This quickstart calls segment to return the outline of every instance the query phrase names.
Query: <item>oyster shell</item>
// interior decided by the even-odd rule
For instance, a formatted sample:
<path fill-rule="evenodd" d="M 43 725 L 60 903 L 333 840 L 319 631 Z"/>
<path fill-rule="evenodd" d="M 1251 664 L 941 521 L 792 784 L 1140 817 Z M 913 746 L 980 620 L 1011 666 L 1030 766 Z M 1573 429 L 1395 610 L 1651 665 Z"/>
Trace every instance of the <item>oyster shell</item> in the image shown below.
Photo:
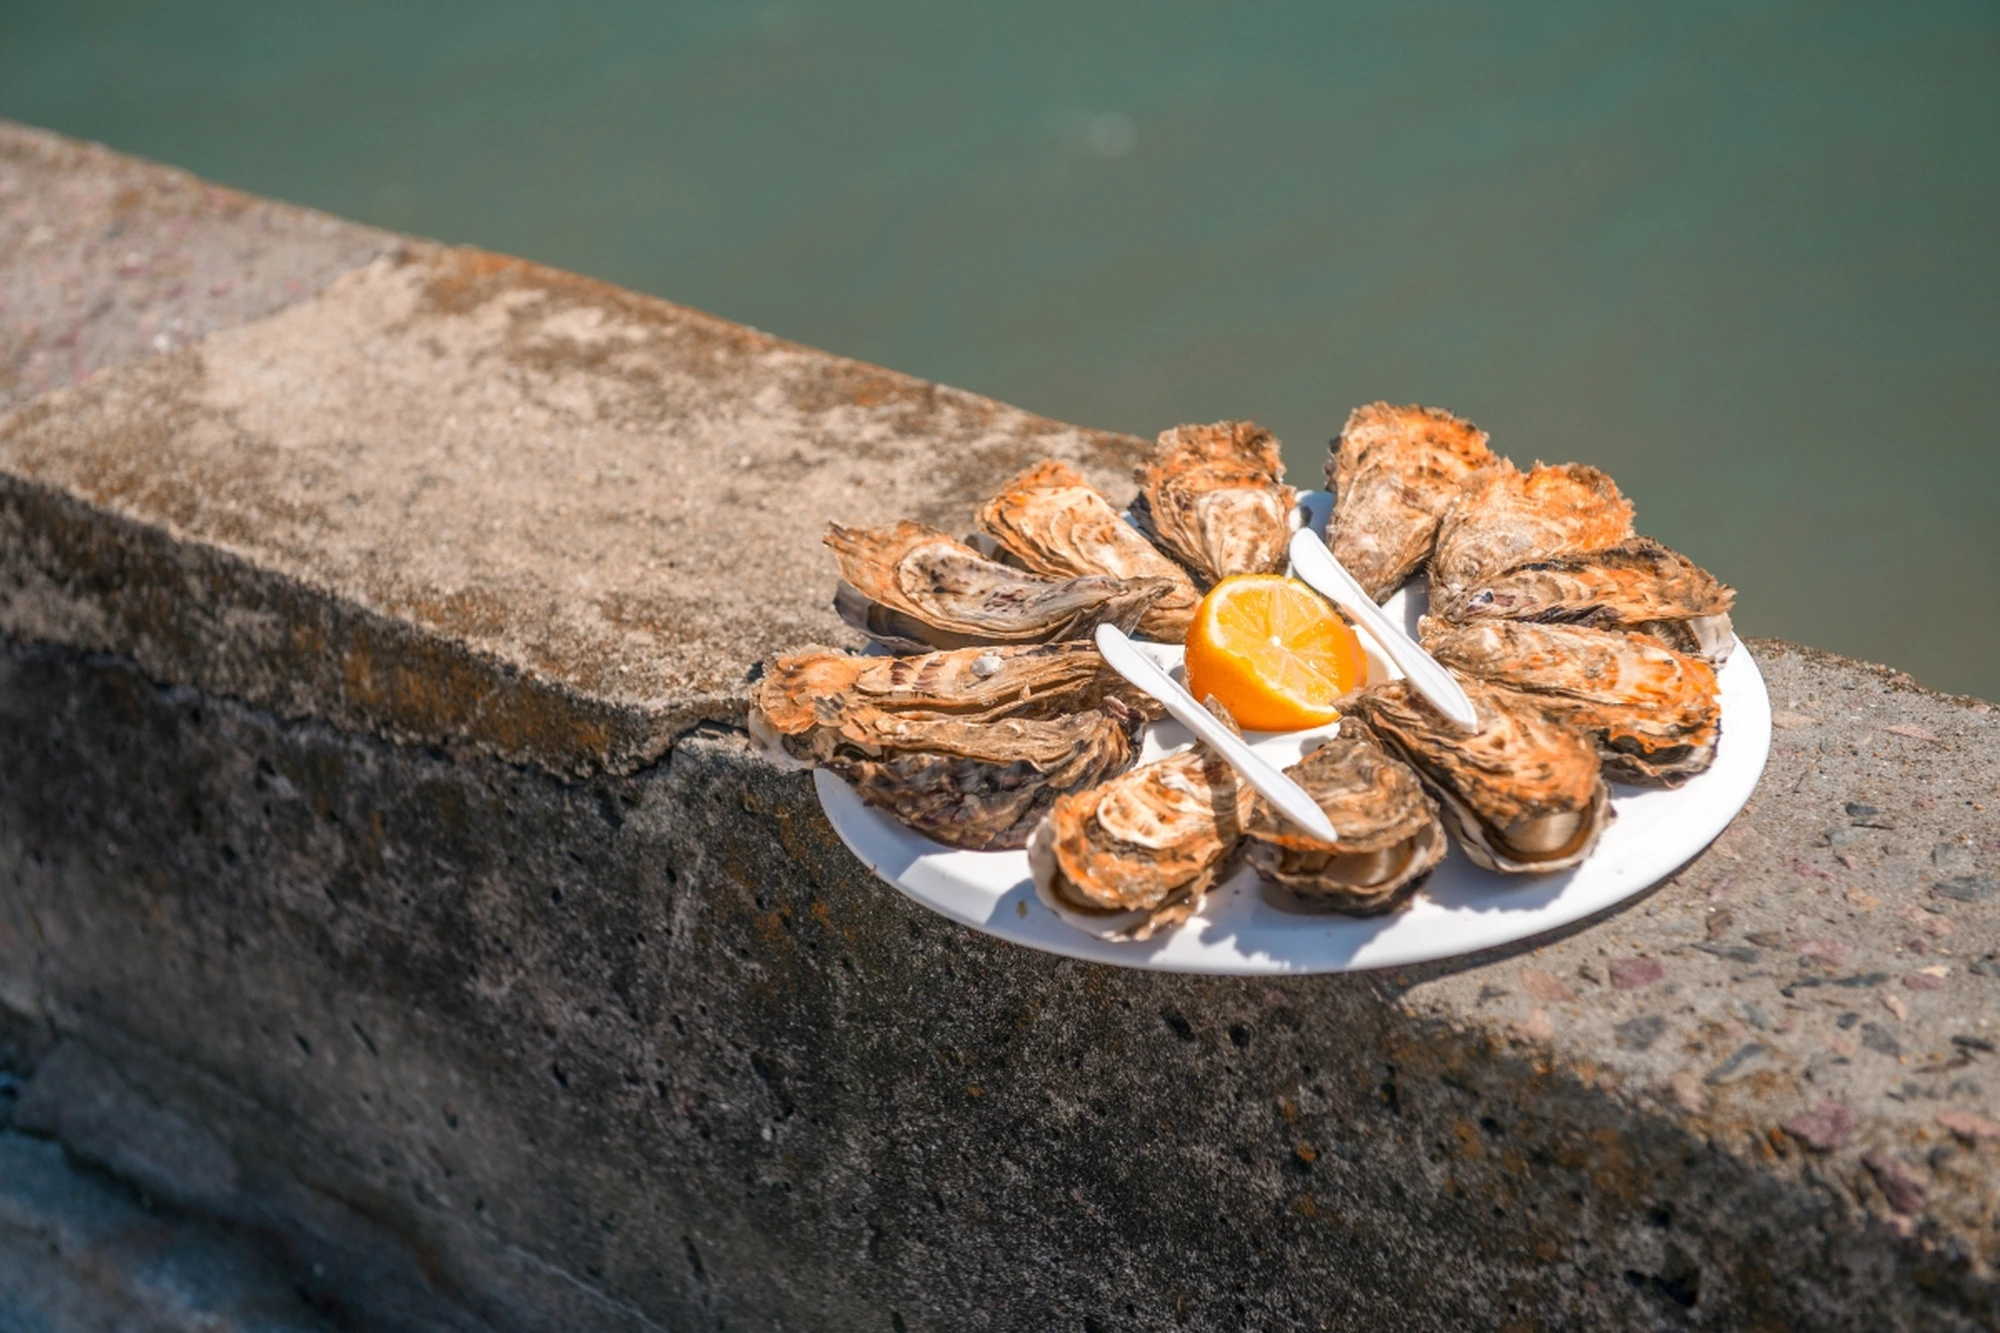
<path fill-rule="evenodd" d="M 1277 438 L 1252 422 L 1224 422 L 1201 426 L 1182 425 L 1160 434 L 1153 460 L 1140 471 L 1141 492 L 1131 508 L 1135 522 L 1154 544 L 1186 566 L 1203 588 L 1233 574 L 1282 572 L 1297 493 L 1282 481 L 1284 470 Z"/>
<path fill-rule="evenodd" d="M 1241 843 L 1255 793 L 1219 755 L 1201 746 L 1135 769 L 1103 783 L 1058 797 L 1028 841 L 1031 875 L 1041 900 L 1069 924 L 1104 938 L 1142 940 L 1193 915 Z"/>
<path fill-rule="evenodd" d="M 1677 648 L 1720 663 L 1734 642 L 1729 615 L 1735 591 L 1678 553 L 1648 538 L 1636 538 L 1603 550 L 1529 561 L 1435 594 L 1432 613 L 1453 620 L 1488 618 L 1584 625 L 1599 628 L 1627 627 L 1647 629 Z"/>
<path fill-rule="evenodd" d="M 835 609 L 851 625 L 887 647 L 916 651 L 987 644 L 1046 642 L 1089 637 L 1099 623 L 1108 621 L 1131 633 L 1149 608 L 1175 587 L 1165 578 L 1116 579 L 1099 575 L 1053 581 L 986 559 L 968 546 L 926 525 L 906 521 L 875 529 L 851 529 L 831 524 L 824 540 L 836 556 L 843 580 L 836 593 Z"/>
<path fill-rule="evenodd" d="M 1436 807 L 1412 769 L 1387 753 L 1363 719 L 1351 714 L 1343 718 L 1336 734 L 1286 770 L 1325 811 L 1340 836 L 1338 844 L 1324 844 L 1282 818 L 1260 797 L 1245 828 L 1248 861 L 1267 882 L 1280 886 L 1306 905 L 1357 915 L 1378 915 L 1407 903 L 1448 848 Z"/>
<path fill-rule="evenodd" d="M 1673 651 L 1649 635 L 1555 625 L 1486 620 L 1454 627 L 1427 617 L 1419 627 L 1424 646 L 1449 669 L 1530 695 L 1538 706 L 1594 735 L 1606 774 L 1618 780 L 1649 785 L 1675 785 L 1712 764 L 1720 733 L 1720 705 L 1715 671 L 1700 659 Z"/>
<path fill-rule="evenodd" d="M 1413 767 L 1439 802 L 1444 822 L 1476 864 L 1503 873 L 1538 873 L 1572 868 L 1586 858 L 1613 816 L 1595 745 L 1580 729 L 1548 716 L 1521 695 L 1470 679 L 1460 680 L 1478 715 L 1480 730 L 1469 736 L 1459 731 L 1401 679 L 1365 689 L 1353 702 L 1388 749 Z"/>
<path fill-rule="evenodd" d="M 1185 571 L 1165 556 L 1114 511 L 1111 505 L 1070 466 L 1051 459 L 1014 477 L 979 512 L 976 522 L 1014 561 L 1035 574 L 1051 578 L 1103 575 L 1121 579 L 1167 578 L 1174 586 L 1144 613 L 1137 624 L 1139 633 L 1156 641 L 1176 643 L 1183 641 L 1200 597 Z"/>
<path fill-rule="evenodd" d="M 1352 411 L 1326 465 L 1327 482 L 1336 499 L 1328 532 L 1333 553 L 1377 601 L 1383 600 L 1429 558 L 1436 540 L 1440 518 L 1472 477 L 1500 462 L 1487 446 L 1488 435 L 1470 423 L 1442 410 L 1413 405 L 1400 407 L 1379 401 Z"/>
<path fill-rule="evenodd" d="M 963 722 L 992 723 L 1008 717 L 1049 718 L 1103 707 L 1109 698 L 1149 718 L 1164 715 L 1156 703 L 1116 674 L 1089 641 L 1068 641 L 1054 644 L 965 648 L 903 657 L 867 656 L 816 646 L 782 654 L 769 661 L 751 691 L 750 730 L 762 744 L 804 762 L 814 762 L 838 742 L 840 720 L 863 709 L 917 720 L 954 718 Z"/>
<path fill-rule="evenodd" d="M 1464 599 L 1473 583 L 1530 562 L 1605 550 L 1633 539 L 1633 508 L 1608 475 L 1582 464 L 1537 465 L 1526 474 L 1509 465 L 1492 469 L 1471 481 L 1458 495 L 1441 520 L 1431 568 L 1432 605 L 1437 608 Z"/>
<path fill-rule="evenodd" d="M 852 657 L 817 649 L 776 659 L 752 689 L 749 726 L 754 738 L 799 762 L 828 769 L 848 781 L 865 803 L 885 810 L 908 826 L 946 845 L 976 850 L 1018 848 L 1061 793 L 1090 786 L 1128 767 L 1135 755 L 1140 714 L 1125 704 L 1080 651 L 1090 645 L 1053 645 L 1034 649 L 975 649 L 902 660 Z"/>
<path fill-rule="evenodd" d="M 1735 639 L 1731 617 L 1725 613 L 1678 620 L 1658 620 L 1638 622 L 1631 628 L 1651 635 L 1676 651 L 1699 658 L 1715 666 L 1724 665 L 1733 650 Z"/>

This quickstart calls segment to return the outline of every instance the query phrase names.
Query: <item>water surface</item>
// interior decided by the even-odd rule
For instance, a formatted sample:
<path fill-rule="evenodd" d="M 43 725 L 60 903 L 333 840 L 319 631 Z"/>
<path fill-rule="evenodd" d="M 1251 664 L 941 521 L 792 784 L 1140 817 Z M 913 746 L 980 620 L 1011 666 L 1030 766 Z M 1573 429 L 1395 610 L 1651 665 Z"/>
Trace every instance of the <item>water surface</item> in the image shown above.
<path fill-rule="evenodd" d="M 1253 414 L 1278 431 L 1299 477 L 1317 477 L 1326 442 L 1353 404 L 1378 397 L 1442 404 L 1479 421 L 1517 461 L 1582 459 L 1609 469 L 1638 501 L 1641 524 L 1741 588 L 1740 627 L 1894 663 L 1934 686 L 2000 697 L 2000 625 L 1989 589 L 2000 559 L 2000 9 L 1991 4 L 1488 5 L 1038 1 L 976 6 L 878 0 L 759 5 L 529 2 L 304 5 L 0 1 L 0 113 L 173 162 L 244 188 L 431 235 L 527 255 L 1086 424 L 1150 433 L 1178 421 Z"/>

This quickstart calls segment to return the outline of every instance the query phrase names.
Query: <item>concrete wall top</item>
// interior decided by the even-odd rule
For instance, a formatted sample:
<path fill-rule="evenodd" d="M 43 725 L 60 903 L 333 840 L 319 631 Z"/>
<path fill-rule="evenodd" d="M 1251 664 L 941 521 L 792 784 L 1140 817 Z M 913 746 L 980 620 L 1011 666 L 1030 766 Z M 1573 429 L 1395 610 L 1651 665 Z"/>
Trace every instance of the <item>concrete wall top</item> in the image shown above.
<path fill-rule="evenodd" d="M 869 523 L 909 516 L 962 531 L 974 507 L 1009 472 L 1045 457 L 1065 458 L 1122 499 L 1138 441 L 1061 424 L 980 397 L 794 344 L 664 301 L 500 255 L 409 241 L 205 186 L 181 174 L 15 127 L 0 132 L 0 292 L 0 406 L 0 511 L 6 546 L 0 631 L 133 654 L 151 671 L 280 709 L 430 743 L 470 744 L 567 772 L 655 761 L 692 724 L 740 719 L 748 668 L 772 650 L 813 641 L 854 641 L 829 610 L 835 574 L 819 538 L 829 520 Z"/>

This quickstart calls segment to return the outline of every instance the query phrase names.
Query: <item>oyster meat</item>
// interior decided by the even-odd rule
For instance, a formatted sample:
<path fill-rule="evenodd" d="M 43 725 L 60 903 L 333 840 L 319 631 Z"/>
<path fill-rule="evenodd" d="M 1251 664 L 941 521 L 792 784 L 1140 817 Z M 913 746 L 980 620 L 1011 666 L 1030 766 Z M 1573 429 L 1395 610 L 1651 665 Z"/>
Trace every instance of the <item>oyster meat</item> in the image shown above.
<path fill-rule="evenodd" d="M 1193 915 L 1238 848 L 1255 793 L 1225 760 L 1202 745 L 1191 750 L 1131 770 L 1106 782 L 1057 798 L 1027 845 L 1032 877 L 1042 901 L 1069 923 L 1104 938 L 1142 940 Z"/>
<path fill-rule="evenodd" d="M 988 644 L 1029 643 L 1088 638 L 1099 623 L 1109 622 L 1130 633 L 1150 607 L 1175 588 L 1170 579 L 1093 576 L 1051 580 L 989 560 L 959 541 L 921 524 L 906 521 L 875 529 L 851 529 L 831 524 L 824 540 L 836 556 L 842 577 L 835 599 L 836 611 L 851 625 L 887 647 L 912 651 Z"/>
<path fill-rule="evenodd" d="M 1475 864 L 1503 873 L 1538 873 L 1572 868 L 1586 858 L 1613 816 L 1595 745 L 1579 728 L 1549 716 L 1521 695 L 1468 678 L 1460 679 L 1481 723 L 1476 733 L 1465 735 L 1401 679 L 1364 690 L 1353 703 L 1388 749 L 1409 764 L 1438 800 L 1445 823 Z"/>
<path fill-rule="evenodd" d="M 1400 407 L 1378 402 L 1352 411 L 1326 465 L 1327 482 L 1336 499 L 1328 533 L 1333 553 L 1375 600 L 1382 601 L 1431 556 L 1442 515 L 1471 478 L 1501 461 L 1487 447 L 1488 434 L 1470 423 L 1442 410 L 1413 405 Z"/>
<path fill-rule="evenodd" d="M 1185 566 L 1203 588 L 1234 574 L 1282 572 L 1297 493 L 1282 482 L 1284 470 L 1278 442 L 1270 432 L 1250 422 L 1225 422 L 1201 426 L 1183 425 L 1161 433 L 1153 460 L 1140 471 L 1141 491 L 1133 506 L 1134 520 L 1154 543 Z"/>
<path fill-rule="evenodd" d="M 1050 459 L 1013 478 L 980 510 L 976 522 L 1018 564 L 1037 575 L 1060 579 L 1099 574 L 1119 579 L 1164 578 L 1174 586 L 1147 609 L 1138 622 L 1138 633 L 1161 642 L 1179 643 L 1184 639 L 1200 596 L 1185 571 L 1165 556 L 1114 511 L 1111 505 L 1070 466 Z"/>
<path fill-rule="evenodd" d="M 1423 644 L 1444 666 L 1530 696 L 1542 709 L 1594 735 L 1606 774 L 1618 780 L 1648 785 L 1675 785 L 1711 766 L 1720 734 L 1720 702 L 1715 672 L 1705 661 L 1676 652 L 1647 634 L 1491 620 L 1453 627 L 1428 617 L 1419 625 Z"/>
<path fill-rule="evenodd" d="M 975 850 L 1019 848 L 1059 794 L 1090 786 L 1130 766 L 1142 716 L 1123 702 L 1088 644 L 963 650 L 911 659 L 867 658 L 815 650 L 778 657 L 752 689 L 748 729 L 762 743 L 804 764 L 827 768 L 848 782 L 865 803 L 886 810 L 906 825 L 944 844 Z"/>
<path fill-rule="evenodd" d="M 1336 734 L 1285 771 L 1322 807 L 1340 836 L 1337 844 L 1327 844 L 1297 828 L 1258 798 L 1246 829 L 1246 853 L 1251 864 L 1266 881 L 1287 890 L 1304 904 L 1356 915 L 1380 915 L 1406 903 L 1444 855 L 1447 841 L 1436 808 L 1413 770 L 1386 753 L 1365 721 L 1351 713 L 1343 718 Z"/>

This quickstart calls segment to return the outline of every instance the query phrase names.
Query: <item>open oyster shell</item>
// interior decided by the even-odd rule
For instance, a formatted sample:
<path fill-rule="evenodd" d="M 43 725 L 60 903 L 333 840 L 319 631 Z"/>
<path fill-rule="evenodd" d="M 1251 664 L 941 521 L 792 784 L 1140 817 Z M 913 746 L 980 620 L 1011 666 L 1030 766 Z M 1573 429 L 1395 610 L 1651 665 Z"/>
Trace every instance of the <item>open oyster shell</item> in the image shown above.
<path fill-rule="evenodd" d="M 1526 474 L 1507 466 L 1474 480 L 1452 505 L 1442 520 L 1430 576 L 1431 612 L 1456 621 L 1484 617 L 1645 629 L 1674 647 L 1720 665 L 1734 644 L 1729 612 L 1735 592 L 1677 552 L 1632 532 L 1632 507 L 1607 475 L 1582 465 L 1538 466 Z"/>
<path fill-rule="evenodd" d="M 1599 551 L 1537 559 L 1439 591 L 1431 612 L 1452 620 L 1487 618 L 1572 624 L 1602 628 L 1623 627 L 1648 629 L 1676 647 L 1718 663 L 1725 659 L 1733 640 L 1729 614 L 1735 591 L 1678 553 L 1648 538 L 1636 538 Z"/>
<path fill-rule="evenodd" d="M 1248 861 L 1266 881 L 1289 891 L 1301 904 L 1356 915 L 1379 915 L 1406 904 L 1448 848 L 1435 803 L 1426 795 L 1416 773 L 1384 750 L 1364 720 L 1351 714 L 1343 718 L 1337 733 L 1285 771 L 1324 809 L 1340 836 L 1337 845 L 1321 842 L 1278 815 L 1260 796 L 1245 828 Z"/>
<path fill-rule="evenodd" d="M 1488 435 L 1470 423 L 1442 410 L 1413 405 L 1400 407 L 1380 402 L 1354 409 L 1333 447 L 1325 472 L 1336 499 L 1328 531 L 1332 552 L 1375 600 L 1382 601 L 1430 557 L 1441 517 L 1471 477 L 1501 462 L 1487 446 Z"/>
<path fill-rule="evenodd" d="M 1185 571 L 1165 556 L 1114 511 L 1111 505 L 1070 466 L 1051 459 L 1014 477 L 979 512 L 976 522 L 1018 565 L 1049 579 L 1101 575 L 1122 579 L 1165 578 L 1174 585 L 1140 617 L 1137 632 L 1156 641 L 1178 643 L 1184 639 L 1200 596 Z"/>
<path fill-rule="evenodd" d="M 1101 938 L 1143 940 L 1192 916 L 1238 850 L 1255 795 L 1226 761 L 1204 746 L 1130 770 L 1099 785 L 1058 797 L 1027 843 L 1032 878 L 1040 899 L 1068 923 Z"/>
<path fill-rule="evenodd" d="M 1284 470 L 1277 439 L 1253 422 L 1225 422 L 1208 425 L 1183 425 L 1161 433 L 1153 460 L 1140 471 L 1141 491 L 1133 506 L 1133 518 L 1153 543 L 1186 566 L 1203 588 L 1233 574 L 1280 572 L 1284 566 L 1297 493 L 1282 481 Z"/>
<path fill-rule="evenodd" d="M 911 718 L 991 724 L 1007 717 L 1050 718 L 1103 707 L 1109 698 L 1149 718 L 1164 714 L 1158 705 L 1111 669 L 1091 642 L 1071 641 L 1054 644 L 965 648 L 903 657 L 865 656 L 815 645 L 771 658 L 751 692 L 750 724 L 753 735 L 766 746 L 806 763 L 822 758 L 839 741 L 841 721 L 857 713 L 871 712 Z"/>
<path fill-rule="evenodd" d="M 851 529 L 831 524 L 824 540 L 836 556 L 843 580 L 836 593 L 835 608 L 846 622 L 886 646 L 910 651 L 989 644 L 1045 642 L 1089 637 L 1098 624 L 1108 621 L 1131 633 L 1148 609 L 1176 586 L 1166 578 L 1119 579 L 1099 575 L 1053 581 L 992 561 L 943 533 L 918 523 L 905 521 L 877 529 Z"/>
<path fill-rule="evenodd" d="M 1438 801 L 1447 826 L 1475 864 L 1502 873 L 1539 873 L 1572 868 L 1587 857 L 1613 816 L 1595 745 L 1580 729 L 1549 716 L 1523 696 L 1474 680 L 1460 680 L 1478 715 L 1480 730 L 1470 735 L 1460 732 L 1402 679 L 1364 689 L 1352 702 L 1390 751 L 1412 766 Z"/>
<path fill-rule="evenodd" d="M 1614 779 L 1648 785 L 1674 786 L 1711 766 L 1720 734 L 1720 699 L 1714 670 L 1700 659 L 1673 651 L 1646 634 L 1490 620 L 1453 627 L 1428 616 L 1419 626 L 1423 645 L 1442 663 L 1457 672 L 1530 695 L 1540 708 L 1585 730 L 1596 739 L 1605 772 Z"/>
<path fill-rule="evenodd" d="M 1524 473 L 1509 465 L 1493 468 L 1471 481 L 1453 501 L 1441 521 L 1431 567 L 1432 606 L 1440 607 L 1465 598 L 1472 584 L 1531 561 L 1602 551 L 1633 538 L 1633 508 L 1607 474 L 1582 464 L 1538 465 Z"/>
<path fill-rule="evenodd" d="M 818 650 L 778 657 L 752 689 L 749 725 L 753 738 L 800 763 L 829 769 L 850 783 L 864 802 L 885 810 L 910 827 L 946 845 L 976 850 L 1019 848 L 1057 796 L 1093 785 L 1131 764 L 1141 718 L 1098 673 L 1103 668 L 1066 644 L 1040 649 L 976 649 L 903 660 L 854 657 Z"/>

